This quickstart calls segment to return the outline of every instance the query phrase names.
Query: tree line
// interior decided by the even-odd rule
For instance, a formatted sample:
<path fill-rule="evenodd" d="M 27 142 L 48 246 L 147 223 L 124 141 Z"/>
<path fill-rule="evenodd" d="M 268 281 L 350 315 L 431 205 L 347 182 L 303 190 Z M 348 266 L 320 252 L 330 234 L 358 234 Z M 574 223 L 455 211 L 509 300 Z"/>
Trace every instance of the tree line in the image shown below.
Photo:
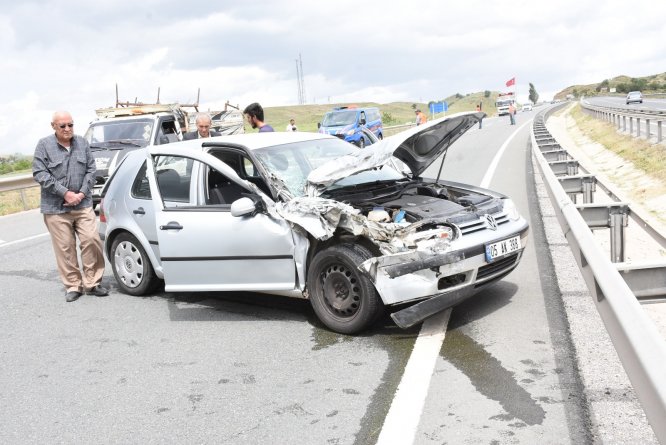
<path fill-rule="evenodd" d="M 18 154 L 13 155 L 5 156 L 0 156 L 0 175 L 5 174 L 22 171 L 30 170 L 32 166 L 32 157 L 27 156 Z"/>

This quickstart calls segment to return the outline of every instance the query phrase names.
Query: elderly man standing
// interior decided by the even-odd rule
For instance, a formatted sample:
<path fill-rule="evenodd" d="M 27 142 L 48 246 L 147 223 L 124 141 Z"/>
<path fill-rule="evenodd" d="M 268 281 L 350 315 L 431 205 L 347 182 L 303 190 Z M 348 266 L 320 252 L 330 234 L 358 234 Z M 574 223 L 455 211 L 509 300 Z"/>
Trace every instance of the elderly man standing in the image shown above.
<path fill-rule="evenodd" d="M 46 226 L 50 234 L 60 277 L 66 290 L 66 302 L 76 301 L 85 292 L 100 297 L 108 295 L 108 290 L 101 285 L 105 266 L 101 240 L 98 233 L 96 216 L 93 209 L 92 194 L 96 171 L 95 162 L 88 143 L 83 137 L 74 134 L 71 113 L 64 111 L 54 112 L 51 125 L 55 133 L 39 140 L 35 150 L 32 167 L 34 179 L 41 185 L 41 201 L 40 208 Z M 82 273 L 79 265 L 77 251 L 77 236 L 79 241 L 82 261 Z"/>
<path fill-rule="evenodd" d="M 211 117 L 207 114 L 202 113 L 197 115 L 196 120 L 197 131 L 188 132 L 183 135 L 183 140 L 189 140 L 203 138 L 207 138 L 213 136 L 218 136 L 221 134 L 211 130 L 212 122 Z"/>

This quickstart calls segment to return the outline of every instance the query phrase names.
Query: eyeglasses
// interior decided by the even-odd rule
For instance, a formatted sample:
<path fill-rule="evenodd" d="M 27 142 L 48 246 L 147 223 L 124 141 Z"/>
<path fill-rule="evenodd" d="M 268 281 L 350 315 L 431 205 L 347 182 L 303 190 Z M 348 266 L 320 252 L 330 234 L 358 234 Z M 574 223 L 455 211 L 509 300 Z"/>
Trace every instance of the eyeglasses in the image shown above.
<path fill-rule="evenodd" d="M 75 125 L 72 123 L 67 123 L 69 124 L 64 124 L 58 125 L 59 128 L 64 129 L 67 127 L 71 128 Z"/>

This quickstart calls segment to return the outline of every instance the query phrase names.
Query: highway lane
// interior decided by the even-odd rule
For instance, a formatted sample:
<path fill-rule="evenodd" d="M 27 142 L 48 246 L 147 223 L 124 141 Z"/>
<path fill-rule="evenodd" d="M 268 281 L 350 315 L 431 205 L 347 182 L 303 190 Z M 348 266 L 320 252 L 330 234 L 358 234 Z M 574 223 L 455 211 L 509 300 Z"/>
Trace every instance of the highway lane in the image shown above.
<path fill-rule="evenodd" d="M 331 333 L 319 326 L 306 301 L 256 294 L 164 294 L 139 299 L 118 293 L 108 266 L 106 279 L 112 286 L 111 296 L 104 298 L 85 297 L 73 304 L 64 303 L 48 236 L 0 246 L 0 301 L 6 309 L 0 317 L 0 351 L 5 365 L 0 370 L 6 389 L 0 392 L 0 442 L 44 443 L 57 440 L 72 443 L 315 443 L 366 444 L 376 442 L 421 328 L 401 331 L 386 317 L 372 331 L 354 338 Z M 572 361 L 572 351 L 547 252 L 532 183 L 527 143 L 530 113 L 519 113 L 517 126 L 508 126 L 508 118 L 486 119 L 482 130 L 472 129 L 450 150 L 444 169 L 444 178 L 480 185 L 497 152 L 518 128 L 499 162 L 489 186 L 510 195 L 532 225 L 524 261 L 512 275 L 452 310 L 444 342 L 438 353 L 414 443 L 507 442 L 536 443 L 590 443 L 590 422 L 584 410 L 585 395 Z M 42 233 L 40 214 L 30 211 L 12 218 L 0 218 L 0 239 L 13 240 Z"/>
<path fill-rule="evenodd" d="M 557 289 L 552 280 L 552 264 L 545 260 L 548 256 L 530 175 L 531 167 L 528 141 L 534 112 L 518 113 L 516 126 L 510 126 L 506 118 L 488 119 L 481 130 L 476 130 L 468 136 L 475 148 L 474 156 L 466 156 L 468 164 L 463 170 L 452 165 L 450 170 L 445 169 L 447 177 L 471 178 L 471 170 L 483 171 L 489 155 L 483 154 L 484 147 L 490 151 L 513 134 L 489 186 L 510 196 L 522 213 L 529 218 L 531 230 L 523 260 L 517 269 L 501 282 L 481 292 L 479 296 L 453 309 L 445 341 L 439 355 L 430 391 L 415 444 L 456 443 L 588 443 L 590 438 L 584 404 L 584 392 L 577 375 L 572 347 L 566 335 L 566 324 Z M 463 153 L 450 153 L 463 158 Z"/>
<path fill-rule="evenodd" d="M 632 109 L 648 109 L 658 111 L 666 111 L 666 99 L 653 98 L 644 96 L 643 103 L 636 103 L 626 104 L 625 96 L 600 96 L 598 97 L 589 97 L 585 98 L 586 101 L 593 105 L 608 107 Z"/>

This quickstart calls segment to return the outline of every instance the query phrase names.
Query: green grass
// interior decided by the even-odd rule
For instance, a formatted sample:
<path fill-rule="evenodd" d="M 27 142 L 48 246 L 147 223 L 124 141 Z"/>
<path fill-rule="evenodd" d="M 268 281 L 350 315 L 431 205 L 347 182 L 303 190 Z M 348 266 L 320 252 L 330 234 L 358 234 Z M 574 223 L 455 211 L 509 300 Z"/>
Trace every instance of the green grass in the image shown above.
<path fill-rule="evenodd" d="M 580 105 L 576 105 L 570 112 L 580 130 L 588 137 L 624 159 L 630 162 L 637 168 L 661 182 L 666 183 L 666 151 L 663 144 L 653 144 L 645 140 L 619 133 L 614 125 L 605 121 L 593 118 L 582 111 Z"/>
<path fill-rule="evenodd" d="M 40 204 L 40 187 L 32 187 L 27 189 L 4 192 L 0 192 L 0 216 L 11 214 L 26 210 L 38 208 Z"/>

